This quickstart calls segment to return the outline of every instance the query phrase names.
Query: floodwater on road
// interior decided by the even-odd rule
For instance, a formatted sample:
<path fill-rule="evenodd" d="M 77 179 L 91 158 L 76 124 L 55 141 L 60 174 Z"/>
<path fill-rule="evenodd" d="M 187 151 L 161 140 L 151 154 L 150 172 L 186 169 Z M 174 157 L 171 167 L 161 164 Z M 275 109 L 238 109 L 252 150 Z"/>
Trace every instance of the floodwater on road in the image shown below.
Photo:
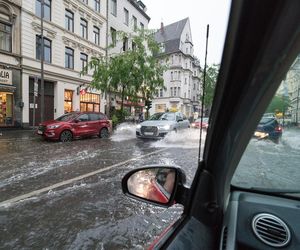
<path fill-rule="evenodd" d="M 97 138 L 78 140 L 69 143 L 51 142 L 44 141 L 28 132 L 18 135 L 3 135 L 0 139 L 0 205 L 0 249 L 143 249 L 171 223 L 179 217 L 183 210 L 182 206 L 176 205 L 167 209 L 136 201 L 124 196 L 121 190 L 121 179 L 130 170 L 149 165 L 173 165 L 180 166 L 187 175 L 187 186 L 191 185 L 197 167 L 199 144 L 199 130 L 192 129 L 176 133 L 170 133 L 161 141 L 143 141 L 135 138 L 135 126 L 131 124 L 121 124 L 110 138 L 104 140 Z M 300 154 L 299 131 L 288 130 L 283 133 L 282 141 L 278 145 L 268 141 L 251 140 L 235 176 L 234 183 L 240 185 L 248 187 L 252 184 L 256 186 L 269 185 L 276 183 L 289 183 L 295 187 L 300 176 L 294 165 L 287 167 L 288 173 L 294 175 L 286 182 L 282 175 L 282 165 L 286 166 L 288 162 L 300 162 Z M 21 195 L 25 195 L 39 190 L 26 198 L 22 199 Z M 21 197 L 12 203 L 6 202 L 16 197 Z"/>

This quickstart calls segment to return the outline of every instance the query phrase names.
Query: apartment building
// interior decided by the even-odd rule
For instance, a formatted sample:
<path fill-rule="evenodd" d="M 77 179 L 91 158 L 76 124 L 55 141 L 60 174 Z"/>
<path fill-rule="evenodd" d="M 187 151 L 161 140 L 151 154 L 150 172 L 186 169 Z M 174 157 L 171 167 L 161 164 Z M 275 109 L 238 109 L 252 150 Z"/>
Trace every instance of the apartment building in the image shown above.
<path fill-rule="evenodd" d="M 132 0 L 109 0 L 108 23 L 108 44 L 109 48 L 108 52 L 109 56 L 113 56 L 120 53 L 130 49 L 134 49 L 134 44 L 131 39 L 130 35 L 135 34 L 135 31 L 142 29 L 148 29 L 150 18 L 146 13 L 147 9 L 142 1 Z M 144 101 L 141 97 L 137 102 L 132 102 L 128 96 L 124 104 L 124 108 L 127 112 L 133 116 L 136 116 L 143 111 Z M 120 109 L 121 97 L 116 93 L 112 93 L 109 98 L 110 105 L 109 106 L 114 109 Z M 119 39 L 117 35 L 117 31 L 123 31 L 129 35 L 123 39 Z"/>
<path fill-rule="evenodd" d="M 162 22 L 160 29 L 155 34 L 156 41 L 161 44 L 161 50 L 163 58 L 167 63 L 169 69 L 163 74 L 165 90 L 162 88 L 157 90 L 156 98 L 153 99 L 152 106 L 150 110 L 150 115 L 157 112 L 174 111 L 179 111 L 183 113 L 188 117 L 197 116 L 200 110 L 200 105 L 199 101 L 200 97 L 200 62 L 193 54 L 193 45 L 189 17 L 184 19 L 166 26 L 164 26 Z"/>
<path fill-rule="evenodd" d="M 43 10 L 44 14 L 43 25 L 44 47 L 44 101 L 45 109 L 44 120 L 56 118 L 67 112 L 80 110 L 83 111 L 104 111 L 104 104 L 99 91 L 87 88 L 92 79 L 91 72 L 83 76 L 80 73 L 92 57 L 96 57 L 105 56 L 107 43 L 106 35 L 107 9 L 107 0 L 44 0 L 44 6 Z M 22 98 L 24 105 L 22 110 L 23 118 L 23 126 L 33 125 L 33 111 L 35 108 L 35 125 L 39 123 L 40 119 L 41 89 L 41 59 L 42 51 L 41 26 L 42 0 L 32 0 L 30 1 L 22 1 L 22 33 L 21 37 L 22 41 Z M 34 105 L 34 81 L 38 81 L 38 94 Z"/>
<path fill-rule="evenodd" d="M 10 1 L 6 0 L 0 0 L 0 127 L 20 127 L 22 122 L 22 110 L 23 104 L 22 100 L 21 75 L 21 45 L 20 41 L 21 31 L 21 0 Z"/>

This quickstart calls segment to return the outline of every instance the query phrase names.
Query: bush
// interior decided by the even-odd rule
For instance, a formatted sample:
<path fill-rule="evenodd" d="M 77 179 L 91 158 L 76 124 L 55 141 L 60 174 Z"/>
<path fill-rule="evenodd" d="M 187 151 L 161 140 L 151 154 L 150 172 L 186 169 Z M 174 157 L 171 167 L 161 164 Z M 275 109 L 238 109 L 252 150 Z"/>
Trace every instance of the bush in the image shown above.
<path fill-rule="evenodd" d="M 129 113 L 125 110 L 124 109 L 122 113 L 121 110 L 114 110 L 112 114 L 112 122 L 113 128 L 114 128 L 119 124 L 125 121 L 125 117 L 129 115 Z"/>

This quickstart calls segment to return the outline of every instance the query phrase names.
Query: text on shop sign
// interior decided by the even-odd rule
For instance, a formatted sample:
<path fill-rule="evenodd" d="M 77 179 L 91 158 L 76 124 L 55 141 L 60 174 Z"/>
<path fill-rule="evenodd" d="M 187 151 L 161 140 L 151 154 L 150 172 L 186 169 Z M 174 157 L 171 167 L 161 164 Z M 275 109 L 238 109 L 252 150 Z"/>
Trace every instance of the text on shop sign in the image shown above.
<path fill-rule="evenodd" d="M 6 70 L 0 69 L 0 84 L 12 84 L 12 71 L 10 70 Z"/>

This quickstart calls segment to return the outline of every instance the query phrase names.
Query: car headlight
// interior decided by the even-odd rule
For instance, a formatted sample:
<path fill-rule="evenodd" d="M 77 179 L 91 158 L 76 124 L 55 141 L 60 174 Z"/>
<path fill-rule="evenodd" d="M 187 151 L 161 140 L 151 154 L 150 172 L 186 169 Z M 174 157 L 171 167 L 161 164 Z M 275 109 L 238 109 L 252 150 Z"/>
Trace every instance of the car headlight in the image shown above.
<path fill-rule="evenodd" d="M 58 124 L 55 125 L 50 125 L 46 127 L 49 129 L 55 129 L 61 126 Z"/>
<path fill-rule="evenodd" d="M 135 127 L 138 129 L 142 128 L 141 127 L 141 125 L 139 124 Z"/>
<path fill-rule="evenodd" d="M 169 125 L 162 125 L 157 127 L 160 129 L 167 130 L 168 130 L 172 127 Z"/>

